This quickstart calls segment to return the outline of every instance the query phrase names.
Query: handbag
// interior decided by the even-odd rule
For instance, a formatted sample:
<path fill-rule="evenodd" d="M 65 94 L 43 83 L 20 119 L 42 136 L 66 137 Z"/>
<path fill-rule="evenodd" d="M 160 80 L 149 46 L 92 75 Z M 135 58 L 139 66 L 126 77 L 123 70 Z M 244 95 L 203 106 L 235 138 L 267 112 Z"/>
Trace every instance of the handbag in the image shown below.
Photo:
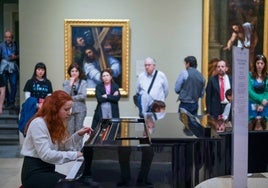
<path fill-rule="evenodd" d="M 133 101 L 136 107 L 139 107 L 139 102 L 137 101 L 141 101 L 138 99 L 142 96 L 138 93 L 136 93 L 133 97 Z"/>

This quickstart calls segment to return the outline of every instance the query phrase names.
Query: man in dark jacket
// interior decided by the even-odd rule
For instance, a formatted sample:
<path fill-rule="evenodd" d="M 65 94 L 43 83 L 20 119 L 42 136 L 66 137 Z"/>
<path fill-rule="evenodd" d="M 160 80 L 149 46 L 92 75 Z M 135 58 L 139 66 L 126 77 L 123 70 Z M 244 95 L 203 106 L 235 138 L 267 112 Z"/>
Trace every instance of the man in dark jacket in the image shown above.
<path fill-rule="evenodd" d="M 225 92 L 229 89 L 231 88 L 231 77 L 226 74 L 226 72 L 228 69 L 225 61 L 221 60 L 217 63 L 216 72 L 217 70 L 217 75 L 210 77 L 206 88 L 206 102 L 207 114 L 212 118 L 216 120 L 218 119 L 218 116 L 222 114 L 226 105 L 228 101 L 225 96 Z"/>

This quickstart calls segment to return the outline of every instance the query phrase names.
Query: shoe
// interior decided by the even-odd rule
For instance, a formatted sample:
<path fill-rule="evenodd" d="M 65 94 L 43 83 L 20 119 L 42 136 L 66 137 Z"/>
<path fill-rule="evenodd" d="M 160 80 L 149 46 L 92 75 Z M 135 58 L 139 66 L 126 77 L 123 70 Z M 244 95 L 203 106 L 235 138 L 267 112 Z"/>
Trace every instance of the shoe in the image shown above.
<path fill-rule="evenodd" d="M 117 183 L 117 187 L 128 187 L 129 186 L 129 182 L 127 181 L 121 181 Z"/>
<path fill-rule="evenodd" d="M 141 181 L 137 180 L 136 185 L 136 186 L 141 187 L 153 188 L 155 186 L 153 184 L 147 181 Z"/>
<path fill-rule="evenodd" d="M 80 182 L 90 187 L 95 188 L 99 188 L 100 187 L 99 183 L 95 182 L 92 177 L 88 176 L 82 176 L 79 180 Z"/>
<path fill-rule="evenodd" d="M 193 134 L 191 130 L 185 127 L 183 130 L 184 133 L 188 136 L 193 136 Z"/>
<path fill-rule="evenodd" d="M 180 119 L 184 125 L 185 127 L 185 128 L 189 129 L 188 125 L 189 121 L 188 123 L 188 117 L 186 113 L 184 112 L 180 112 Z"/>

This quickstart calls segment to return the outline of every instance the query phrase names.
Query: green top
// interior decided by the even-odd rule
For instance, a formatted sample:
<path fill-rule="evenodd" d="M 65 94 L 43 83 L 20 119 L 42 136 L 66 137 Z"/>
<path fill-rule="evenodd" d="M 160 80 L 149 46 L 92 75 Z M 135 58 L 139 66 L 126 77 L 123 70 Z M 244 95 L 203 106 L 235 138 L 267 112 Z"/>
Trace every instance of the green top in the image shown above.
<path fill-rule="evenodd" d="M 258 104 L 262 104 L 262 102 L 264 99 L 268 100 L 268 87 L 266 79 L 267 80 L 266 78 L 265 82 L 265 92 L 263 93 L 257 93 L 255 92 L 253 86 L 254 88 L 254 82 L 255 78 L 253 78 L 251 73 L 249 73 L 248 81 L 248 85 L 249 99 L 252 102 Z"/>

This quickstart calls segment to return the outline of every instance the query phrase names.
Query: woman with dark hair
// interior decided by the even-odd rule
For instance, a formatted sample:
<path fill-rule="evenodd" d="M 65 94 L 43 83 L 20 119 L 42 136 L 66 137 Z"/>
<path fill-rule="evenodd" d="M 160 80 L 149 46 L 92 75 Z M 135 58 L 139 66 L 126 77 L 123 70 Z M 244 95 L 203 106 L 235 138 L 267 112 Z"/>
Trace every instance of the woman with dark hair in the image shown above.
<path fill-rule="evenodd" d="M 265 117 L 267 120 L 268 116 L 268 100 L 267 69 L 267 60 L 265 56 L 263 55 L 257 55 L 254 61 L 254 63 L 252 67 L 252 71 L 249 74 L 248 88 L 249 94 L 249 119 L 255 118 L 258 116 Z"/>
<path fill-rule="evenodd" d="M 68 127 L 69 125 L 69 133 L 72 134 L 74 133 L 83 127 L 83 123 L 87 113 L 86 101 L 87 91 L 86 80 L 84 80 L 84 76 L 81 68 L 78 64 L 74 63 L 68 67 L 68 68 L 67 72 L 69 76 L 69 79 L 64 81 L 63 84 L 63 90 L 71 95 L 73 102 L 72 112 L 70 117 Z M 73 148 L 79 151 L 82 147 L 82 141 L 77 148 Z"/>
<path fill-rule="evenodd" d="M 266 122 L 266 118 L 265 117 L 257 116 L 257 117 L 252 119 L 251 121 L 250 119 L 249 126 L 249 130 L 252 131 L 250 130 L 255 131 L 266 130 L 267 128 Z"/>
<path fill-rule="evenodd" d="M 44 102 L 42 107 L 28 123 L 25 130 L 27 134 L 22 147 L 21 153 L 24 157 L 21 174 L 21 180 L 24 188 L 31 188 L 35 187 L 44 188 L 51 188 L 56 187 L 56 184 L 66 176 L 55 171 L 55 165 L 73 161 L 84 155 L 79 151 L 71 151 L 71 148 L 75 147 L 83 137 L 86 134 L 91 134 L 92 129 L 88 127 L 84 127 L 72 135 L 70 136 L 67 129 L 68 124 L 68 120 L 70 116 L 73 102 L 72 97 L 64 91 L 59 90 L 52 93 L 52 95 L 47 97 Z"/>
<path fill-rule="evenodd" d="M 46 65 L 42 62 L 36 63 L 32 77 L 26 83 L 24 87 L 25 96 L 25 100 L 26 100 L 30 97 L 32 97 L 36 98 L 38 103 L 37 106 L 39 109 L 42 105 L 43 101 L 44 100 L 46 96 L 50 95 L 53 91 L 52 85 L 50 80 L 48 79 L 47 78 L 47 72 Z"/>
<path fill-rule="evenodd" d="M 166 106 L 165 102 L 158 100 L 154 100 L 154 102 L 152 104 L 151 108 L 151 112 L 164 112 L 166 107 Z"/>
<path fill-rule="evenodd" d="M 102 83 L 98 84 L 96 87 L 96 91 L 97 105 L 93 119 L 92 128 L 94 129 L 102 118 L 119 118 L 119 111 L 118 100 L 119 102 L 121 96 L 119 90 L 119 86 L 113 81 L 112 76 L 112 70 L 110 69 L 105 69 L 101 71 L 101 77 Z"/>
<path fill-rule="evenodd" d="M 18 125 L 20 132 L 25 136 L 26 136 L 24 130 L 27 123 L 31 117 L 35 114 L 37 110 L 41 108 L 43 103 L 44 99 L 53 92 L 51 81 L 47 79 L 46 72 L 46 66 L 44 63 L 40 62 L 35 65 L 34 71 L 32 76 L 26 83 L 24 87 L 25 97 L 25 101 L 22 105 L 19 118 Z"/>

